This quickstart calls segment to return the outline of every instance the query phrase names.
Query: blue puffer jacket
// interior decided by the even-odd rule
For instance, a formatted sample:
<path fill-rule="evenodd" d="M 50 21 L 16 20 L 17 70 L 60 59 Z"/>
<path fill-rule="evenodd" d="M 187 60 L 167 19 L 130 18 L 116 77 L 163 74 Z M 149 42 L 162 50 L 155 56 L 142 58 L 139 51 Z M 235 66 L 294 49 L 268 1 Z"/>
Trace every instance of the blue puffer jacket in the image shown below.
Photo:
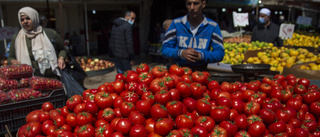
<path fill-rule="evenodd" d="M 183 65 L 196 66 L 200 66 L 205 65 L 209 63 L 219 62 L 223 60 L 224 55 L 223 40 L 218 24 L 212 20 L 204 16 L 204 19 L 202 23 L 199 27 L 197 32 L 194 36 L 190 29 L 190 25 L 187 19 L 187 15 L 179 18 L 174 19 L 167 32 L 164 39 L 162 48 L 161 53 L 164 57 L 172 59 L 175 64 Z M 181 57 L 181 51 L 189 47 L 193 48 L 197 51 L 201 53 L 201 59 L 194 63 L 190 63 Z"/>

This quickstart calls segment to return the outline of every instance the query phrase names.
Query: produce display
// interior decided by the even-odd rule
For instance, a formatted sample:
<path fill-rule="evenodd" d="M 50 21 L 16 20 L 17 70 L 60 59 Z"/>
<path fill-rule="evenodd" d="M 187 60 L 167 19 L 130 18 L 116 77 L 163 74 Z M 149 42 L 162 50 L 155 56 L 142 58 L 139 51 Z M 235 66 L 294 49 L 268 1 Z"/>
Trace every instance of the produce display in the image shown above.
<path fill-rule="evenodd" d="M 114 66 L 114 63 L 110 61 L 105 60 L 96 58 L 93 59 L 85 57 L 77 57 L 76 59 L 77 61 L 80 65 L 84 71 L 90 71 L 106 69 Z"/>
<path fill-rule="evenodd" d="M 236 65 L 236 64 L 240 64 L 243 62 L 244 58 L 244 52 L 248 50 L 256 50 L 265 49 L 269 49 L 273 47 L 273 45 L 272 43 L 268 43 L 256 41 L 255 42 L 247 43 L 242 43 L 236 44 L 238 43 L 228 43 L 226 42 L 224 43 L 225 55 L 223 60 L 222 63 Z"/>
<path fill-rule="evenodd" d="M 318 48 L 320 44 L 320 40 L 319 36 L 299 34 L 297 33 L 293 33 L 293 35 L 291 39 L 288 39 L 283 41 L 285 46 L 298 46 L 302 47 L 300 46 L 311 47 Z"/>
<path fill-rule="evenodd" d="M 168 70 L 160 67 L 149 68 L 149 65 L 143 63 L 135 70 L 128 71 L 123 74 L 117 74 L 114 82 L 107 82 L 94 89 L 88 89 L 84 91 L 82 95 L 75 95 L 68 99 L 65 106 L 58 108 L 54 108 L 50 102 L 43 103 L 41 110 L 35 110 L 27 115 L 25 124 L 17 132 L 17 137 L 28 136 L 75 136 L 79 137 L 110 136 L 151 137 L 171 136 L 180 137 L 184 136 L 215 137 L 240 137 L 287 136 L 292 137 L 319 136 L 320 110 L 320 97 L 319 88 L 315 85 L 310 85 L 310 80 L 303 78 L 296 78 L 293 74 L 285 76 L 279 74 L 271 78 L 266 77 L 261 80 L 252 81 L 244 83 L 240 82 L 224 82 L 221 84 L 214 80 L 210 80 L 210 74 L 205 71 L 201 72 L 197 71 L 193 72 L 187 67 L 183 68 L 173 64 Z"/>
<path fill-rule="evenodd" d="M 61 89 L 63 86 L 61 82 L 62 81 L 60 81 L 56 79 L 41 77 L 37 76 L 33 76 L 30 80 L 30 82 L 29 83 L 32 88 L 36 90 L 46 91 L 51 90 L 57 89 Z"/>
<path fill-rule="evenodd" d="M 224 40 L 222 41 L 229 43 L 250 43 L 251 41 L 251 36 L 243 36 L 245 37 L 240 38 L 242 37 L 238 37 L 224 38 Z"/>
<path fill-rule="evenodd" d="M 14 79 L 9 79 L 11 80 L 0 78 L 0 90 L 5 91 L 9 91 L 11 89 L 15 89 L 19 87 L 19 83 L 18 81 Z"/>
<path fill-rule="evenodd" d="M 33 73 L 33 71 L 32 67 L 26 64 L 19 64 L 15 65 L 4 65 L 0 67 L 0 77 L 8 79 L 20 78 L 24 78 L 31 77 Z"/>
<path fill-rule="evenodd" d="M 317 63 L 310 63 L 307 65 L 302 65 L 301 64 L 300 69 L 305 70 L 312 70 L 319 71 L 320 69 L 320 64 L 319 63 L 315 64 Z"/>
<path fill-rule="evenodd" d="M 284 67 L 288 67 L 289 68 L 294 64 L 316 61 L 319 56 L 315 55 L 314 54 L 313 52 L 309 52 L 307 49 L 301 48 L 296 49 L 292 48 L 280 47 L 282 48 L 274 47 L 272 49 L 268 49 L 262 52 L 258 52 L 257 57 L 249 57 L 246 62 L 248 63 L 261 64 L 261 63 L 266 64 L 270 64 L 271 66 L 270 70 L 274 71 L 278 71 L 282 73 Z"/>

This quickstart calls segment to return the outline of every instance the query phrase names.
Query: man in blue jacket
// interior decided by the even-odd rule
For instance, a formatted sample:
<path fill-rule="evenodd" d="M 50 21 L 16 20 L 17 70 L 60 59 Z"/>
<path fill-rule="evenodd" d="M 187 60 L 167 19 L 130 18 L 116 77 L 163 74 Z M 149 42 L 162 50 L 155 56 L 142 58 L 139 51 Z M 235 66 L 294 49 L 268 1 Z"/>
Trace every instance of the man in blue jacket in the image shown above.
<path fill-rule="evenodd" d="M 206 17 L 202 14 L 202 10 L 205 8 L 207 1 L 205 0 L 185 0 L 186 7 L 188 11 L 188 14 L 182 17 L 174 19 L 167 32 L 166 33 L 161 51 L 161 52 L 164 57 L 172 59 L 174 64 L 177 64 L 181 66 L 188 66 L 194 70 L 203 71 L 207 69 L 207 64 L 222 61 L 224 56 L 223 39 L 218 24 L 212 20 Z"/>

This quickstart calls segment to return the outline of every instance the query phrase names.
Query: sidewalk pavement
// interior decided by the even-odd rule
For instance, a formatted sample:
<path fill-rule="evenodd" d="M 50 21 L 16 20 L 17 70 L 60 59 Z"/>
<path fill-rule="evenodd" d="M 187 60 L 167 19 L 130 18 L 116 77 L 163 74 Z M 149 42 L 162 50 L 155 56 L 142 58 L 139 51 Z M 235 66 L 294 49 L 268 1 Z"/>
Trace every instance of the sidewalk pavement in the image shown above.
<path fill-rule="evenodd" d="M 117 72 L 115 68 L 113 71 L 102 75 L 94 76 L 87 77 L 84 81 L 84 87 L 88 89 L 95 89 L 99 87 L 102 84 L 106 82 L 111 82 L 115 81 L 115 77 L 117 74 Z M 132 70 L 136 70 L 137 67 L 142 63 L 146 63 L 149 65 L 150 69 L 150 70 L 156 66 L 160 66 L 166 68 L 166 65 L 164 64 L 168 63 L 162 59 L 163 60 L 159 59 L 156 58 L 156 60 L 149 57 L 150 56 L 142 57 L 138 56 L 140 57 L 136 57 L 135 61 L 135 65 L 133 67 L 132 65 Z M 113 60 L 107 57 L 103 56 L 102 57 L 98 57 L 98 58 L 102 58 L 108 60 Z"/>

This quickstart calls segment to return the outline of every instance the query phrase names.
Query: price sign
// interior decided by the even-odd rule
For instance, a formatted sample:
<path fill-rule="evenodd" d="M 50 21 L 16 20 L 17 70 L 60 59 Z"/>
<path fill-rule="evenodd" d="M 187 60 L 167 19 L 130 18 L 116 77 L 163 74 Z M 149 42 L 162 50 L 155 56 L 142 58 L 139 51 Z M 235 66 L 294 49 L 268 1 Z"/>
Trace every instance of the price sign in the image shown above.
<path fill-rule="evenodd" d="M 312 19 L 311 17 L 298 16 L 296 23 L 298 24 L 305 25 L 311 25 Z"/>
<path fill-rule="evenodd" d="M 9 39 L 11 39 L 12 38 L 14 34 L 18 33 L 18 31 L 19 31 L 17 27 L 12 28 L 14 27 L 2 27 L 4 28 L 0 28 L 0 40 Z"/>
<path fill-rule="evenodd" d="M 281 24 L 280 28 L 279 37 L 283 39 L 291 39 L 293 35 L 294 29 L 294 25 L 292 24 Z"/>
<path fill-rule="evenodd" d="M 240 27 L 238 26 L 243 27 L 244 27 L 248 25 L 249 25 L 248 14 L 249 13 L 239 13 L 233 12 L 233 19 L 234 27 Z"/>

